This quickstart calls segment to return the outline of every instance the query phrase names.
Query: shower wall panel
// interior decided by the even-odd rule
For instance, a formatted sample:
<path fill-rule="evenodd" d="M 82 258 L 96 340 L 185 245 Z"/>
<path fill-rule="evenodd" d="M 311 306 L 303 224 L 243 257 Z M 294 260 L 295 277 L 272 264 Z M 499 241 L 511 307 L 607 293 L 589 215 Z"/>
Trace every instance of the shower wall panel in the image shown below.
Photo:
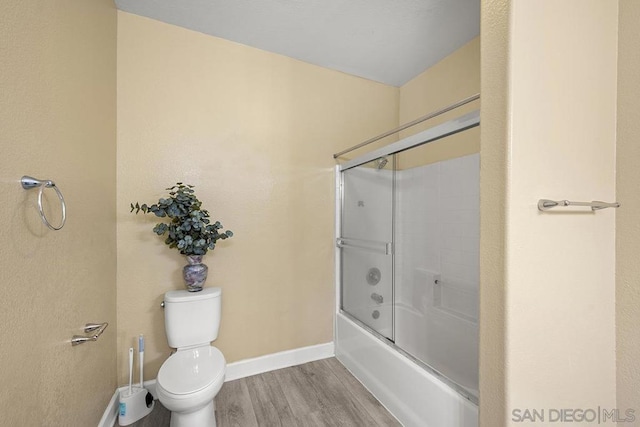
<path fill-rule="evenodd" d="M 478 325 L 479 253 L 479 153 L 396 172 L 396 261 L 395 285 L 396 289 L 395 332 L 396 344 L 401 348 L 475 394 L 478 387 Z"/>

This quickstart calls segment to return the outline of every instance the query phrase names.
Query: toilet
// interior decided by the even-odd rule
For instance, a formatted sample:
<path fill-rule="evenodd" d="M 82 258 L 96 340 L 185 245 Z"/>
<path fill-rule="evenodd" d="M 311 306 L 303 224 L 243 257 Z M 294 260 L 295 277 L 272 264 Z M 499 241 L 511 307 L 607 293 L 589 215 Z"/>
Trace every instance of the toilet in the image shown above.
<path fill-rule="evenodd" d="M 164 300 L 165 328 L 169 346 L 178 350 L 162 364 L 158 374 L 156 387 L 158 399 L 171 413 L 170 427 L 216 427 L 214 399 L 220 390 L 225 378 L 226 362 L 222 353 L 210 343 L 217 338 L 221 316 L 221 288 L 211 287 L 198 292 L 190 292 L 183 290 L 166 292 Z"/>

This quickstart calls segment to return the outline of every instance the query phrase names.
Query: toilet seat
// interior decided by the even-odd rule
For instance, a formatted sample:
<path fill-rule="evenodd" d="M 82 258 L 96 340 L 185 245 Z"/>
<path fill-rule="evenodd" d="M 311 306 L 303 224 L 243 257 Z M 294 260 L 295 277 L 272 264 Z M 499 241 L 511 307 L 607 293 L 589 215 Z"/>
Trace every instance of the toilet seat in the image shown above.
<path fill-rule="evenodd" d="M 157 384 L 167 393 L 175 396 L 175 397 L 194 394 L 216 383 L 221 383 L 224 379 L 226 364 L 223 354 L 216 348 L 209 345 L 190 349 L 180 350 L 168 358 L 161 367 L 157 377 Z"/>

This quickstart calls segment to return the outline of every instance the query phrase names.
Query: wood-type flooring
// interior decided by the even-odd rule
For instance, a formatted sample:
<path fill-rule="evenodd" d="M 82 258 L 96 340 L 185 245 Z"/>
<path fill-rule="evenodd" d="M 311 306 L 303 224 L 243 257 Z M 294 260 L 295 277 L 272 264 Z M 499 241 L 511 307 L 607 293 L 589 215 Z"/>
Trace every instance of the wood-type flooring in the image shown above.
<path fill-rule="evenodd" d="M 329 358 L 236 380 L 225 383 L 216 398 L 216 413 L 217 427 L 322 427 L 326 426 L 355 427 L 402 426 L 336 358 Z M 152 414 L 131 425 L 135 427 L 169 427 L 170 412 L 157 401 Z"/>

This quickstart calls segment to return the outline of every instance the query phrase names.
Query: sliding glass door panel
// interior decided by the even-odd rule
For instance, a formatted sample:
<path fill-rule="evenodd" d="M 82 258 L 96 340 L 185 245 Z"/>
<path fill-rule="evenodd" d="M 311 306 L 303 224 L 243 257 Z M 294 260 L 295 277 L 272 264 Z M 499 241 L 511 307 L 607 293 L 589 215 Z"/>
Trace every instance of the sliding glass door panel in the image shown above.
<path fill-rule="evenodd" d="M 337 242 L 341 250 L 341 309 L 387 338 L 393 341 L 393 219 L 394 181 L 393 156 L 387 156 L 342 172 L 342 226 L 341 235 Z"/>

